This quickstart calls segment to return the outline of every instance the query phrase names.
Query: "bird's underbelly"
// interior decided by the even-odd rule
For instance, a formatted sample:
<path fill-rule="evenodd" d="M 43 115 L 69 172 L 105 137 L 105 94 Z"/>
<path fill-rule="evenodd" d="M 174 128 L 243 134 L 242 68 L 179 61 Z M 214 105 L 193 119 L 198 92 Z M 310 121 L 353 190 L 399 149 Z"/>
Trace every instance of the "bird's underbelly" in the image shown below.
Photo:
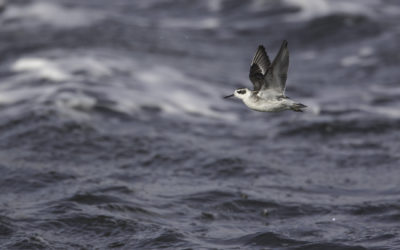
<path fill-rule="evenodd" d="M 273 101 L 269 101 L 249 102 L 245 102 L 245 105 L 249 107 L 250 109 L 262 112 L 277 112 L 290 109 L 290 105 L 286 101 L 278 100 L 274 100 Z"/>

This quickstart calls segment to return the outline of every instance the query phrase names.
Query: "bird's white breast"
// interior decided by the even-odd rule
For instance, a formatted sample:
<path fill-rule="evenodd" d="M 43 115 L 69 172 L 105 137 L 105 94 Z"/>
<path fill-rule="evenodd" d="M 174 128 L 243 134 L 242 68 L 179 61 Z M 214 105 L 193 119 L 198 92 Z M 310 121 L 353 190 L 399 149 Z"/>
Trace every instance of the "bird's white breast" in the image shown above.
<path fill-rule="evenodd" d="M 293 103 L 293 101 L 289 99 L 274 99 L 272 100 L 260 99 L 257 101 L 254 100 L 256 99 L 248 98 L 247 99 L 243 99 L 244 104 L 251 109 L 258 111 L 265 112 L 276 112 L 285 110 L 290 109 L 290 107 Z"/>

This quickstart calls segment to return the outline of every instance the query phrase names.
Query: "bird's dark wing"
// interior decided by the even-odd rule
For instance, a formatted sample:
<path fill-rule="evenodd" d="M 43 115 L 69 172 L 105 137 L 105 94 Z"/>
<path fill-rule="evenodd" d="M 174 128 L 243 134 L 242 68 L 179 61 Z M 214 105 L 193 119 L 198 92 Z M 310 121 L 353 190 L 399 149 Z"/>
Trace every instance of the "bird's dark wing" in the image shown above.
<path fill-rule="evenodd" d="M 265 88 L 272 89 L 281 93 L 284 93 L 286 82 L 289 63 L 289 58 L 288 43 L 285 39 L 282 43 L 281 47 L 277 55 L 273 61 L 271 66 L 268 70 L 265 76 L 265 79 L 267 83 L 263 87 Z"/>
<path fill-rule="evenodd" d="M 271 64 L 270 60 L 266 52 L 264 46 L 260 45 L 257 50 L 253 58 L 250 69 L 249 77 L 254 86 L 254 91 L 257 91 L 261 89 L 265 82 L 265 74 L 270 66 Z"/>

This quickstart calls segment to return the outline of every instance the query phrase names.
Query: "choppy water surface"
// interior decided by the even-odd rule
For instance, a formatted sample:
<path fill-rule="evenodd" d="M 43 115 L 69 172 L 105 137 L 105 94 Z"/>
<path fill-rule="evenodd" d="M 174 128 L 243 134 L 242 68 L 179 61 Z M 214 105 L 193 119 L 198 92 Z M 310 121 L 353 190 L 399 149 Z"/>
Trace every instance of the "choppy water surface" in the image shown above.
<path fill-rule="evenodd" d="M 159 249 L 398 249 L 400 245 L 400 80 L 399 27 L 400 6 L 397 0 L 341 1 L 263 0 L 207 0 L 185 1 L 161 0 L 141 1 L 69 0 L 47 1 L 10 0 L 1 2 L 0 32 L 0 249 Z M 222 96 L 229 94 L 237 87 L 250 86 L 247 76 L 250 61 L 258 44 L 264 44 L 273 58 L 283 38 L 288 40 L 291 56 L 287 95 L 311 107 L 307 113 L 286 112 L 273 114 L 250 111 L 238 100 L 222 100 Z"/>

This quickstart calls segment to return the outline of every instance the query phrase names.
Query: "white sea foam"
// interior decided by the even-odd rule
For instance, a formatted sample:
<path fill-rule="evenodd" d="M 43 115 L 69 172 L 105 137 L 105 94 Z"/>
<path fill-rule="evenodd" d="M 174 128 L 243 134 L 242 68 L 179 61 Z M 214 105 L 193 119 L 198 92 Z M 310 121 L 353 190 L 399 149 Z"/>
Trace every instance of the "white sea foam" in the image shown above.
<path fill-rule="evenodd" d="M 167 28 L 181 28 L 202 29 L 214 29 L 219 27 L 220 26 L 220 22 L 218 18 L 214 17 L 207 17 L 209 18 L 197 19 L 199 20 L 188 19 L 170 18 L 164 19 L 160 21 L 160 26 Z"/>
<path fill-rule="evenodd" d="M 80 56 L 82 57 L 74 56 L 66 58 L 61 61 L 57 62 L 59 66 L 66 69 L 71 73 L 79 71 L 84 71 L 91 77 L 103 77 L 112 76 L 114 70 L 120 68 L 121 68 L 122 63 L 120 64 L 114 61 L 105 59 L 95 58 L 91 56 Z"/>
<path fill-rule="evenodd" d="M 10 70 L 16 74 L 4 80 L 0 86 L 0 104 L 10 104 L 26 100 L 32 103 L 52 103 L 60 112 L 60 114 L 76 119 L 87 119 L 90 117 L 84 111 L 90 110 L 96 105 L 97 101 L 95 97 L 89 96 L 82 90 L 88 89 L 96 91 L 97 86 L 86 86 L 85 81 L 91 80 L 100 82 L 102 77 L 111 76 L 114 69 L 118 65 L 118 61 L 102 59 L 81 53 L 71 53 L 72 56 L 59 55 L 54 51 L 48 55 L 44 55 L 33 57 L 23 57 L 10 64 Z M 48 82 L 39 84 L 31 84 L 43 79 L 48 80 Z M 86 75 L 74 74 L 78 71 L 84 71 Z"/>
<path fill-rule="evenodd" d="M 75 51 L 72 56 L 65 57 L 67 56 L 60 57 L 57 55 L 38 57 L 23 57 L 15 61 L 11 66 L 11 70 L 32 77 L 46 79 L 52 81 L 80 80 L 80 76 L 72 76 L 77 72 L 85 72 L 86 77 L 93 78 L 107 77 L 112 76 L 113 72 L 116 70 L 129 72 L 129 63 L 125 60 L 121 59 L 101 58 L 100 56 L 84 55 L 85 54 L 78 55 L 80 51 Z"/>
<path fill-rule="evenodd" d="M 221 96 L 215 96 L 214 91 L 209 89 L 209 85 L 206 83 L 196 79 L 191 79 L 175 69 L 165 66 L 156 66 L 149 70 L 142 70 L 138 72 L 136 76 L 139 81 L 143 83 L 146 89 L 146 98 L 141 98 L 143 104 L 153 105 L 156 104 L 161 106 L 166 111 L 170 113 L 177 114 L 184 112 L 222 119 L 235 120 L 236 116 L 233 114 L 222 113 L 213 110 L 210 103 L 218 103 L 217 99 Z"/>
<path fill-rule="evenodd" d="M 64 107 L 66 106 L 73 109 L 88 110 L 89 110 L 94 107 L 96 103 L 96 99 L 92 97 L 90 97 L 79 92 L 77 93 L 66 92 L 62 92 L 57 96 L 56 101 L 56 105 L 60 107 Z"/>
<path fill-rule="evenodd" d="M 31 85 L 20 89 L 28 90 L 28 92 L 21 92 L 12 94 L 15 101 L 24 97 L 29 99 L 33 98 L 40 103 L 46 103 L 50 100 L 63 113 L 71 115 L 77 112 L 90 110 L 98 103 L 96 97 L 88 96 L 88 93 L 99 93 L 99 97 L 111 102 L 110 108 L 120 112 L 131 114 L 146 106 L 159 107 L 166 113 L 180 116 L 191 114 L 197 117 L 209 117 L 215 119 L 235 120 L 238 116 L 234 113 L 216 111 L 213 107 L 228 107 L 229 102 L 223 102 L 220 95 L 216 94 L 216 89 L 211 87 L 212 83 L 202 81 L 188 76 L 179 70 L 171 66 L 139 62 L 123 55 L 110 57 L 104 50 L 101 54 L 89 54 L 82 52 L 74 51 L 68 55 L 54 51 L 48 55 L 20 58 L 10 65 L 11 70 L 17 73 L 8 84 L 2 85 L 2 89 L 6 94 L 19 84 L 26 84 L 27 80 L 33 82 L 38 79 L 45 79 L 50 82 L 37 86 Z M 3 96 L 3 103 L 8 103 L 14 101 Z"/>
<path fill-rule="evenodd" d="M 64 7 L 48 1 L 35 1 L 30 4 L 26 5 L 12 5 L 7 8 L 4 14 L 4 19 L 16 19 L 26 21 L 27 25 L 31 22 L 38 22 L 53 26 L 60 28 L 72 28 L 82 26 L 90 25 L 95 22 L 103 18 L 102 13 L 87 10 L 77 9 Z"/>
<path fill-rule="evenodd" d="M 333 1 L 327 0 L 283 0 L 287 5 L 300 8 L 300 12 L 288 14 L 287 21 L 306 21 L 316 17 L 325 16 L 330 14 L 339 13 L 358 14 L 362 14 L 371 16 L 375 16 L 375 8 L 380 5 L 380 1 L 376 0 L 357 0 L 351 1 L 337 0 Z"/>
<path fill-rule="evenodd" d="M 366 111 L 364 112 L 373 113 L 386 116 L 391 118 L 398 119 L 400 118 L 400 112 L 399 108 L 395 107 L 383 107 L 371 106 L 364 106 L 359 109 Z"/>
<path fill-rule="evenodd" d="M 36 77 L 46 79 L 53 81 L 61 81 L 65 80 L 69 78 L 68 74 L 59 67 L 54 63 L 48 59 L 35 57 L 29 57 L 23 58 L 17 60 L 10 68 L 15 72 L 26 73 L 28 77 Z"/>

